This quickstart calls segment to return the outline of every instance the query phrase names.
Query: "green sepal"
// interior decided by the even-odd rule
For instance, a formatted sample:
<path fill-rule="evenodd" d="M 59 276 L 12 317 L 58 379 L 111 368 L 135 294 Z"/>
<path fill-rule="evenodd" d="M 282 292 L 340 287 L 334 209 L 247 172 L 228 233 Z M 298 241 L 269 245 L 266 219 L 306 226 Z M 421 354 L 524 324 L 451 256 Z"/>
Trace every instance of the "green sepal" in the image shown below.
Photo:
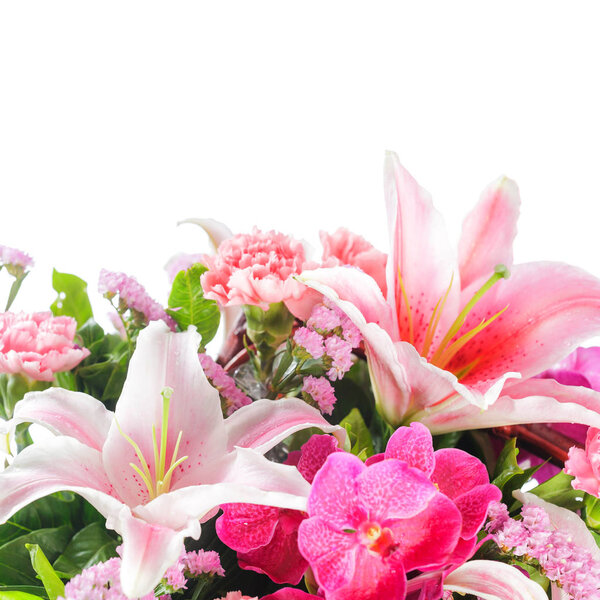
<path fill-rule="evenodd" d="M 364 460 L 374 454 L 374 449 L 370 432 L 366 425 L 364 420 L 358 408 L 353 408 L 344 419 L 343 418 L 339 425 L 345 428 L 351 444 L 351 448 L 350 452 Z"/>
<path fill-rule="evenodd" d="M 58 576 L 38 544 L 24 544 L 29 552 L 33 568 L 41 580 L 47 593 L 49 600 L 56 600 L 56 598 L 64 596 L 64 584 Z"/>
<path fill-rule="evenodd" d="M 257 306 L 245 305 L 244 309 L 247 325 L 247 334 L 249 338 L 254 344 L 260 353 L 271 353 L 290 336 L 294 322 L 294 317 L 289 311 L 283 302 L 271 304 L 266 312 Z"/>

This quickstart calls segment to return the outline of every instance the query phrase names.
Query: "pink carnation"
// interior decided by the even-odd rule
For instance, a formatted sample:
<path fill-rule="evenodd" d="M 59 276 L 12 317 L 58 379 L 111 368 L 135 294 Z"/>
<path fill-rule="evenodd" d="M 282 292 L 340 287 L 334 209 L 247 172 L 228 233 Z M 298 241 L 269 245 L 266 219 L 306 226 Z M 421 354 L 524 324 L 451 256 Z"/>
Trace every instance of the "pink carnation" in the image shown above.
<path fill-rule="evenodd" d="M 572 483 L 573 488 L 582 490 L 596 497 L 600 497 L 600 429 L 590 427 L 587 432 L 585 450 L 574 446 L 569 451 L 568 458 L 565 464 L 565 472 L 575 477 Z"/>
<path fill-rule="evenodd" d="M 330 265 L 333 258 L 340 265 L 351 265 L 359 268 L 374 279 L 382 290 L 384 297 L 386 293 L 386 269 L 387 255 L 378 250 L 362 237 L 344 228 L 340 228 L 331 234 L 321 231 L 320 236 L 323 247 L 323 261 Z"/>
<path fill-rule="evenodd" d="M 307 288 L 292 277 L 301 273 L 306 262 L 304 248 L 301 242 L 276 231 L 263 232 L 255 228 L 251 234 L 239 234 L 220 243 L 216 256 L 207 256 L 205 261 L 209 271 L 202 275 L 201 281 L 206 297 L 216 300 L 223 306 L 244 305 L 256 305 L 267 311 L 270 303 L 298 301 L 307 293 Z"/>
<path fill-rule="evenodd" d="M 33 266 L 34 262 L 32 258 L 27 254 L 15 248 L 0 245 L 0 266 L 8 266 L 19 267 L 23 269 Z"/>
<path fill-rule="evenodd" d="M 71 370 L 91 353 L 73 342 L 76 330 L 76 323 L 74 319 L 65 316 L 53 317 L 50 312 L 28 313 L 0 313 L 0 372 L 14 374 L 19 373 L 40 381 L 52 381 L 56 372 Z"/>

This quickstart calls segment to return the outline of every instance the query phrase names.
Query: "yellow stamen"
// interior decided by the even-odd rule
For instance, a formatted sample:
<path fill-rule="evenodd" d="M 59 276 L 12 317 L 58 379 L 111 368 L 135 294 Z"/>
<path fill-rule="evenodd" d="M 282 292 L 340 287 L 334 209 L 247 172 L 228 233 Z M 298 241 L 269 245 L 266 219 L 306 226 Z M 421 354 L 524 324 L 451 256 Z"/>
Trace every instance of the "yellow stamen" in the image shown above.
<path fill-rule="evenodd" d="M 411 309 L 406 291 L 403 282 L 400 270 L 398 267 L 398 280 L 400 287 L 403 299 L 406 306 L 407 312 L 407 318 L 409 330 L 409 342 L 414 345 L 414 336 L 412 316 Z M 400 314 L 397 318 L 399 319 Z"/>
<path fill-rule="evenodd" d="M 449 346 L 438 360 L 437 366 L 444 369 L 447 364 L 463 346 L 467 343 L 476 335 L 502 314 L 508 307 L 508 305 L 488 319 L 482 322 L 459 338 Z M 465 373 L 461 375 L 464 377 Z"/>
<path fill-rule="evenodd" d="M 439 299 L 435 306 L 425 334 L 424 342 L 422 350 L 420 354 L 424 357 L 427 357 L 431 343 L 432 342 L 446 302 L 453 283 L 454 273 L 452 273 L 450 283 L 443 297 Z"/>
<path fill-rule="evenodd" d="M 509 277 L 509 270 L 503 265 L 496 265 L 494 273 L 473 296 L 460 313 L 445 335 L 430 361 L 434 365 L 439 366 L 440 359 L 446 350 L 446 347 L 452 339 L 458 332 L 464 323 L 468 315 L 476 304 L 491 287 L 501 279 Z"/>

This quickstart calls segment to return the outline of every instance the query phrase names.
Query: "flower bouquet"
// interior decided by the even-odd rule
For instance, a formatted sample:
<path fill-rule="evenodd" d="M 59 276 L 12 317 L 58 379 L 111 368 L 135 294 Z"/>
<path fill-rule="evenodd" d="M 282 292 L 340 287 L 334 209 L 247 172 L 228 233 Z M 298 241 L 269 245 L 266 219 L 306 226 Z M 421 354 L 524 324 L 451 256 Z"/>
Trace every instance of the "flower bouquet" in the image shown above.
<path fill-rule="evenodd" d="M 300 241 L 274 231 L 235 235 L 215 221 L 189 219 L 204 229 L 215 247 L 212 254 L 174 257 L 166 267 L 172 282 L 166 307 L 152 300 L 134 277 L 102 270 L 97 290 L 111 303 L 114 331 L 106 332 L 94 319 L 84 280 L 55 270 L 52 283 L 59 296 L 48 313 L 9 312 L 33 261 L 19 250 L 0 246 L 1 265 L 13 280 L 5 312 L 0 317 L 0 599 L 5 600 L 113 600 L 129 598 L 308 600 L 435 600 L 461 597 L 491 600 L 600 599 L 600 350 L 576 347 L 600 331 L 600 281 L 577 268 L 557 263 L 511 264 L 520 201 L 515 183 L 503 177 L 489 185 L 465 221 L 457 253 L 448 245 L 443 223 L 428 195 L 389 152 L 385 165 L 385 189 L 391 244 L 387 255 L 347 229 L 321 234 L 322 254 L 315 259 Z M 206 352 L 220 326 L 224 341 L 218 352 Z"/>

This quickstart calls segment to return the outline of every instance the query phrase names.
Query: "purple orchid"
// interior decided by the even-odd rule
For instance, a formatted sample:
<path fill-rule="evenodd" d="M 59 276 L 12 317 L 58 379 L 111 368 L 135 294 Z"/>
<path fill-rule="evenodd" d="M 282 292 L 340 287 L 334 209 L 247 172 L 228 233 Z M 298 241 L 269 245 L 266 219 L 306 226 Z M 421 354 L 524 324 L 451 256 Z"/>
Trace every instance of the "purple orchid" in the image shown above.
<path fill-rule="evenodd" d="M 394 153 L 388 153 L 385 166 L 385 184 L 392 248 L 387 264 L 388 292 L 385 299 L 375 280 L 357 268 L 337 267 L 303 272 L 298 278 L 336 303 L 357 325 L 362 333 L 378 409 L 393 426 L 419 420 L 436 433 L 467 429 L 536 422 L 576 422 L 600 427 L 600 395 L 592 390 L 563 386 L 554 381 L 532 378 L 554 364 L 582 341 L 600 331 L 600 281 L 580 269 L 559 263 L 542 262 L 512 266 L 512 246 L 519 209 L 518 191 L 513 181 L 501 178 L 486 188 L 477 207 L 466 217 L 457 256 L 448 243 L 442 220 L 427 194 L 400 164 Z"/>
<path fill-rule="evenodd" d="M 341 428 L 329 425 L 317 411 L 298 399 L 260 400 L 223 419 L 218 392 L 206 380 L 198 359 L 199 336 L 192 327 L 185 333 L 170 333 L 164 324 L 156 321 L 141 332 L 115 413 L 90 396 L 57 388 L 29 394 L 16 406 L 14 422 L 39 422 L 59 435 L 24 449 L 0 476 L 0 522 L 4 522 L 16 511 L 44 495 L 67 489 L 82 495 L 107 518 L 107 525 L 123 537 L 121 586 L 129 597 L 140 597 L 151 591 L 167 568 L 181 556 L 185 536 L 199 537 L 200 524 L 215 514 L 221 503 L 248 502 L 304 511 L 310 486 L 294 467 L 272 463 L 261 455 L 295 431 L 314 426 L 337 434 Z"/>

